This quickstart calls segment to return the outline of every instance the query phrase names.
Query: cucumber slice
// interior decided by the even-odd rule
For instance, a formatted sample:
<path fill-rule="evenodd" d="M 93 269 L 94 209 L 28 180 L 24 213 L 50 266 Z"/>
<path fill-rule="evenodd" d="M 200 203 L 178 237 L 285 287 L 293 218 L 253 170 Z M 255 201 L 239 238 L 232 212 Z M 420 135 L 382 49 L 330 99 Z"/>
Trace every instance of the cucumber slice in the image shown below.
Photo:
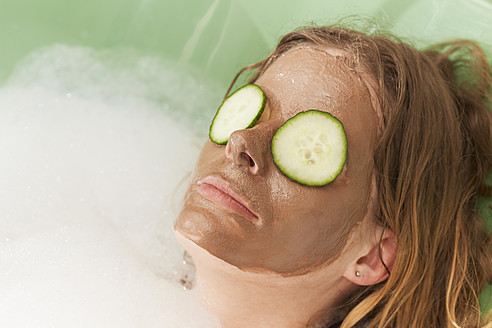
<path fill-rule="evenodd" d="M 341 172 L 346 161 L 347 153 L 347 139 L 345 131 L 341 122 L 329 113 L 317 110 L 310 110 L 300 113 L 285 122 L 277 131 L 272 140 L 271 148 L 274 162 L 285 175 L 291 179 L 308 186 L 320 186 L 325 185 L 336 179 Z"/>
<path fill-rule="evenodd" d="M 220 145 L 226 144 L 232 132 L 253 127 L 259 119 L 264 110 L 266 99 L 265 94 L 259 86 L 252 84 L 248 84 L 237 90 L 222 102 L 211 124 L 209 131 L 209 136 L 212 141 Z"/>

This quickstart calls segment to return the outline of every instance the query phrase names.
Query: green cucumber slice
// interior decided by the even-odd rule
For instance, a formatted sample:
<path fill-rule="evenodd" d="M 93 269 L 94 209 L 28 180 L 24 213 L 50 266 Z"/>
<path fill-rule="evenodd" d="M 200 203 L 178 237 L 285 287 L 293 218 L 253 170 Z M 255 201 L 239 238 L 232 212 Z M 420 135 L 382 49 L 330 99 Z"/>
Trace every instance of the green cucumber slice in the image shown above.
<path fill-rule="evenodd" d="M 212 141 L 220 145 L 226 144 L 232 132 L 253 127 L 259 119 L 264 110 L 266 99 L 265 94 L 259 86 L 252 84 L 247 84 L 237 90 L 222 102 L 211 124 L 209 131 L 209 136 Z"/>
<path fill-rule="evenodd" d="M 312 186 L 323 186 L 333 181 L 341 172 L 346 161 L 347 153 L 347 137 L 342 123 L 329 113 L 317 110 L 310 110 L 300 113 L 286 121 L 277 131 L 272 139 L 271 149 L 274 163 L 289 178 L 305 185 Z"/>

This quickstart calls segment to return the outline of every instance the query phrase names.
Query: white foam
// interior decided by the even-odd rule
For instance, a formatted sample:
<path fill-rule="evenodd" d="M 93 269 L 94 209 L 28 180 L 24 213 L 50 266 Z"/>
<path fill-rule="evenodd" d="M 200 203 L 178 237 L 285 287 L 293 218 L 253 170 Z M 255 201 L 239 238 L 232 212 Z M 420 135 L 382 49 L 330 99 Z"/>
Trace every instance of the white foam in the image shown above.
<path fill-rule="evenodd" d="M 173 236 L 172 225 L 190 172 L 205 134 L 192 132 L 209 124 L 204 118 L 214 111 L 215 89 L 207 87 L 161 60 L 118 51 L 100 52 L 90 49 L 58 45 L 38 51 L 28 58 L 0 91 L 0 308 L 0 327 L 213 327 L 218 325 L 202 308 L 195 291 L 184 291 L 178 280 L 191 269 L 181 263 L 183 252 Z"/>

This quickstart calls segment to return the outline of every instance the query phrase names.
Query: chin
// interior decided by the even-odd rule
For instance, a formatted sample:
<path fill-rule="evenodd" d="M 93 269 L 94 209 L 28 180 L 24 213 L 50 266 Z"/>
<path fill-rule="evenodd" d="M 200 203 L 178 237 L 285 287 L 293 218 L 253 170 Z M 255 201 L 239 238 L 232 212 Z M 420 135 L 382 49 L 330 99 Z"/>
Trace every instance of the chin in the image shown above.
<path fill-rule="evenodd" d="M 193 241 L 197 243 L 207 234 L 204 232 L 210 228 L 207 223 L 205 216 L 189 210 L 185 208 L 181 212 L 175 222 L 174 227 L 175 233 L 178 233 L 184 237 Z"/>

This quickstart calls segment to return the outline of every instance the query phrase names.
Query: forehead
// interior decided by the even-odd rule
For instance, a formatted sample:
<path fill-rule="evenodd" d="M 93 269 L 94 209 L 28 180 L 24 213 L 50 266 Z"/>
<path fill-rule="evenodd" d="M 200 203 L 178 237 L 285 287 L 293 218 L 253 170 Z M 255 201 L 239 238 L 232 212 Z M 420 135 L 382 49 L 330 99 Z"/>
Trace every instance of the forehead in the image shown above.
<path fill-rule="evenodd" d="M 350 154 L 356 152 L 363 157 L 371 156 L 376 141 L 379 121 L 371 99 L 370 93 L 363 78 L 348 63 L 347 57 L 339 50 L 327 49 L 312 47 L 299 47 L 291 50 L 277 58 L 265 72 L 254 82 L 263 89 L 267 97 L 267 110 L 269 119 L 287 120 L 300 112 L 310 109 L 315 109 L 329 112 L 341 121 L 346 131 L 349 145 L 349 157 L 359 157 Z"/>
<path fill-rule="evenodd" d="M 290 117 L 301 111 L 309 109 L 327 109 L 337 117 L 343 114 L 339 106 L 345 104 L 354 104 L 363 100 L 370 100 L 364 84 L 357 73 L 347 65 L 347 58 L 338 50 L 326 50 L 314 47 L 293 48 L 276 59 L 272 64 L 255 82 L 264 90 L 272 107 L 281 107 L 283 116 Z"/>

